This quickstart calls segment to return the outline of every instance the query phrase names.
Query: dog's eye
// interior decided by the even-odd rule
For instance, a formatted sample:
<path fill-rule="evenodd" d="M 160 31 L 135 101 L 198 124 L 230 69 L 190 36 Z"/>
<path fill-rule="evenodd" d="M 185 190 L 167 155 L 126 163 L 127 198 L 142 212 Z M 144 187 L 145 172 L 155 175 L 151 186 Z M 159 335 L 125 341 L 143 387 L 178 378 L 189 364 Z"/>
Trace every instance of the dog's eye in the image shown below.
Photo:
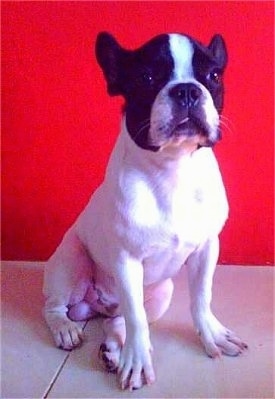
<path fill-rule="evenodd" d="M 140 77 L 140 81 L 144 84 L 148 85 L 149 86 L 153 84 L 153 78 L 151 74 L 146 72 L 144 72 Z"/>
<path fill-rule="evenodd" d="M 208 79 L 217 84 L 220 84 L 222 81 L 222 73 L 218 70 L 214 70 L 209 73 L 207 77 L 208 77 Z"/>

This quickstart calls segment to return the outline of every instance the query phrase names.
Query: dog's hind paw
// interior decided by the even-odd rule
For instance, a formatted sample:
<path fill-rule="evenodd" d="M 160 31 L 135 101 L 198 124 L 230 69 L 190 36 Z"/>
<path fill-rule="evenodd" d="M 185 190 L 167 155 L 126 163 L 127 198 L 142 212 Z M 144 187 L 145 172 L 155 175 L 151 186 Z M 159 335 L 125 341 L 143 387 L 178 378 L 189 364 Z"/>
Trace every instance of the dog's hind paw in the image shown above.
<path fill-rule="evenodd" d="M 98 355 L 101 363 L 104 369 L 109 372 L 114 373 L 116 373 L 118 368 L 120 356 L 121 349 L 118 345 L 116 346 L 113 345 L 109 346 L 105 343 L 102 343 L 100 347 Z"/>
<path fill-rule="evenodd" d="M 81 328 L 75 323 L 69 324 L 66 323 L 60 330 L 58 334 L 55 338 L 58 347 L 65 350 L 71 350 L 78 347 L 82 344 L 83 340 L 83 332 Z"/>
<path fill-rule="evenodd" d="M 56 315 L 52 314 L 48 314 L 46 318 L 48 324 L 53 335 L 54 340 L 57 347 L 61 349 L 67 350 L 69 351 L 81 345 L 83 340 L 83 331 L 81 327 L 77 323 L 70 320 L 65 316 Z"/>

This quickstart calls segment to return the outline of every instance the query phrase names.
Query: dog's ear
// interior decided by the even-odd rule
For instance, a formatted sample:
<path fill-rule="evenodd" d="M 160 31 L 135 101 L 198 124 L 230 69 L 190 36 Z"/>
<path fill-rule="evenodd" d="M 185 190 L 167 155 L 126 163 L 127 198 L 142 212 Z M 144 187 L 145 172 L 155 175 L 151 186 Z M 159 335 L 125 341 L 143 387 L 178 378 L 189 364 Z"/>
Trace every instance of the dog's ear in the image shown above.
<path fill-rule="evenodd" d="M 221 68 L 225 68 L 228 59 L 226 46 L 224 40 L 222 36 L 218 34 L 217 34 L 215 35 L 214 35 L 208 47 L 215 59 Z"/>
<path fill-rule="evenodd" d="M 97 37 L 95 49 L 96 56 L 98 63 L 102 69 L 107 83 L 107 87 L 109 95 L 117 95 L 122 94 L 119 81 L 119 68 L 120 60 L 124 51 L 123 49 L 112 35 L 106 32 L 100 32 Z"/>

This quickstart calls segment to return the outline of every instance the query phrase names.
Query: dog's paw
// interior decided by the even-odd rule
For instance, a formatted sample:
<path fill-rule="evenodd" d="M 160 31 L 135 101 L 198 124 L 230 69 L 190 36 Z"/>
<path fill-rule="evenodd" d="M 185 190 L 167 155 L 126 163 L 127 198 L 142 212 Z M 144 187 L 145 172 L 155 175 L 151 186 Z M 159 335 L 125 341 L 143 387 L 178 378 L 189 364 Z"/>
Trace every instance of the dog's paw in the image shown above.
<path fill-rule="evenodd" d="M 57 347 L 69 351 L 81 345 L 83 340 L 83 331 L 81 327 L 76 323 L 70 320 L 66 317 L 60 317 L 56 316 L 49 319 L 51 321 L 47 320 L 50 328 L 53 335 L 54 340 Z"/>
<path fill-rule="evenodd" d="M 112 373 L 116 373 L 118 369 L 121 350 L 121 348 L 119 344 L 115 342 L 111 342 L 113 343 L 105 344 L 107 343 L 102 343 L 100 347 L 98 356 L 102 365 L 105 370 Z"/>
<path fill-rule="evenodd" d="M 152 363 L 152 356 L 151 358 L 152 348 L 150 342 L 145 343 L 142 339 L 135 342 L 126 339 L 126 343 L 122 349 L 120 357 L 118 370 L 120 385 L 122 390 L 129 389 L 130 391 L 141 388 L 144 384 L 151 385 L 155 380 L 155 375 Z"/>
<path fill-rule="evenodd" d="M 213 358 L 220 357 L 222 354 L 230 356 L 237 356 L 241 354 L 244 350 L 248 348 L 247 344 L 242 341 L 237 335 L 228 329 L 223 326 L 213 315 L 212 315 L 200 323 L 199 335 L 202 342 L 205 348 L 207 355 Z"/>

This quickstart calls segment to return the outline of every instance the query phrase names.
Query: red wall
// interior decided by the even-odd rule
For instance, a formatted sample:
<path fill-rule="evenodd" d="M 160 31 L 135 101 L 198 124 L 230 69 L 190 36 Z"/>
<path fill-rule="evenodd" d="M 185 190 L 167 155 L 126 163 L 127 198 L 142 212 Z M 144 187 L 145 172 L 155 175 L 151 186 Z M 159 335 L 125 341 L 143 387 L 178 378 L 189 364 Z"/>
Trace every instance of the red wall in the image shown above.
<path fill-rule="evenodd" d="M 207 43 L 213 33 L 221 32 L 227 41 L 230 61 L 226 76 L 226 102 L 224 114 L 228 120 L 223 140 L 216 148 L 231 206 L 230 218 L 221 236 L 221 262 L 236 264 L 273 264 L 273 73 L 273 2 L 52 2 L 2 2 L 2 170 L 2 258 L 7 259 L 46 259 L 54 249 L 67 229 L 87 202 L 90 195 L 102 179 L 106 163 L 118 131 L 121 98 L 108 98 L 100 69 L 95 62 L 93 48 L 97 33 L 102 30 L 111 31 L 126 47 L 135 47 L 160 32 L 186 32 Z"/>

